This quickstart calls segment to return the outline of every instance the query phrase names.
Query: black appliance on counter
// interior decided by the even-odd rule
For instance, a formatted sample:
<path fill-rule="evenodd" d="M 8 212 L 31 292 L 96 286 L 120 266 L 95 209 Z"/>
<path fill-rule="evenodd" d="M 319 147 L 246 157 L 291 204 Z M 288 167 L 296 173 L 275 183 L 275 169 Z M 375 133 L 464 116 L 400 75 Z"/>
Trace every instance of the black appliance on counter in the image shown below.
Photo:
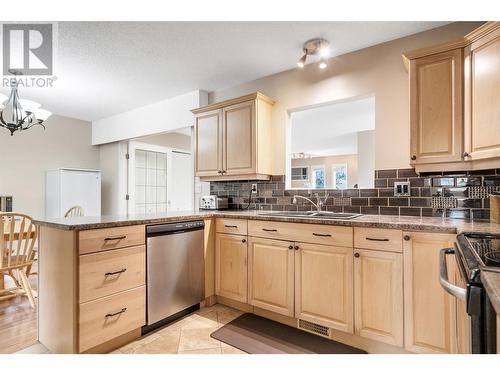
<path fill-rule="evenodd" d="M 457 236 L 457 241 L 454 248 L 442 249 L 440 253 L 440 283 L 447 292 L 458 298 L 466 301 L 467 314 L 469 315 L 470 331 L 470 351 L 474 354 L 496 354 L 496 313 L 488 297 L 481 280 L 481 272 L 500 272 L 500 235 L 487 233 L 464 233 Z M 455 254 L 461 279 L 465 282 L 466 288 L 461 288 L 449 282 L 446 267 L 446 254 Z"/>

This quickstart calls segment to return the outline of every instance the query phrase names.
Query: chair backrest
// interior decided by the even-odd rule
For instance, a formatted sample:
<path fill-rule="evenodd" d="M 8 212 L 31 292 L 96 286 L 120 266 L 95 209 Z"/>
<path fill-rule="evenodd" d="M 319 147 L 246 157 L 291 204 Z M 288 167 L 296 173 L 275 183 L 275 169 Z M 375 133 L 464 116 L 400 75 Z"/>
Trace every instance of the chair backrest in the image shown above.
<path fill-rule="evenodd" d="M 83 211 L 82 207 L 78 206 L 73 206 L 66 212 L 64 216 L 65 218 L 70 217 L 76 217 L 83 216 Z"/>
<path fill-rule="evenodd" d="M 0 212 L 0 269 L 19 267 L 30 264 L 33 260 L 34 252 L 34 248 L 37 238 L 37 229 L 30 216 L 19 213 L 5 212 Z"/>

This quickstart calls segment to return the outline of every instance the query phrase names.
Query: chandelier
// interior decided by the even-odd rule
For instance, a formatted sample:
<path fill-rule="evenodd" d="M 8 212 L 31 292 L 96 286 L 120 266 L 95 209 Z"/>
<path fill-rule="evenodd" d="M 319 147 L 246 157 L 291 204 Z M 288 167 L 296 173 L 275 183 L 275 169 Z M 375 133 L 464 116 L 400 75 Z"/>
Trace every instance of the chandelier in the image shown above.
<path fill-rule="evenodd" d="M 42 106 L 38 103 L 30 100 L 23 99 L 19 99 L 18 90 L 18 81 L 15 77 L 10 80 L 11 93 L 9 97 L 0 93 L 0 126 L 5 128 L 11 132 L 11 136 L 17 131 L 27 130 L 36 125 L 40 125 L 45 129 L 44 121 L 45 121 L 51 116 L 51 112 L 40 108 Z M 16 76 L 22 74 L 21 72 L 13 70 L 8 71 Z"/>

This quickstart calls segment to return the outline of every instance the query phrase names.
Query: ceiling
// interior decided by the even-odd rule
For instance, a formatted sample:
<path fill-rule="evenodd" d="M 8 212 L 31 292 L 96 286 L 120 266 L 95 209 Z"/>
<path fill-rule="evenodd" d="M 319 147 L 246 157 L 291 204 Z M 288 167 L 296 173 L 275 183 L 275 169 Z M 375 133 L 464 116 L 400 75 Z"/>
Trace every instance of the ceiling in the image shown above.
<path fill-rule="evenodd" d="M 358 145 L 358 131 L 375 130 L 375 97 L 365 97 L 347 101 L 335 102 L 313 108 L 291 113 L 291 149 L 293 154 L 303 152 L 314 156 L 343 155 L 356 154 Z"/>
<path fill-rule="evenodd" d="M 20 88 L 20 98 L 36 100 L 53 113 L 90 121 L 107 117 L 137 107 L 152 103 L 197 89 L 212 91 L 225 88 L 293 68 L 300 56 L 303 42 L 314 37 L 323 37 L 331 42 L 331 55 L 335 56 L 440 26 L 447 22 L 59 22 L 55 73 L 57 80 L 52 88 Z"/>

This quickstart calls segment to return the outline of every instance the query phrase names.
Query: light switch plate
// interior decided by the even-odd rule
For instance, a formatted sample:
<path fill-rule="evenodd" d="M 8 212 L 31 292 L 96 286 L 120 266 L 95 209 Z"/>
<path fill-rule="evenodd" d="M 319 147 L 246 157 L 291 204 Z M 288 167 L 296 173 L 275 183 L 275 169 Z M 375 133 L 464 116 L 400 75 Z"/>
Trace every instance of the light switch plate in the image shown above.
<path fill-rule="evenodd" d="M 410 196 L 410 184 L 408 181 L 405 181 L 401 182 L 394 182 L 394 196 L 400 197 L 409 196 Z"/>

